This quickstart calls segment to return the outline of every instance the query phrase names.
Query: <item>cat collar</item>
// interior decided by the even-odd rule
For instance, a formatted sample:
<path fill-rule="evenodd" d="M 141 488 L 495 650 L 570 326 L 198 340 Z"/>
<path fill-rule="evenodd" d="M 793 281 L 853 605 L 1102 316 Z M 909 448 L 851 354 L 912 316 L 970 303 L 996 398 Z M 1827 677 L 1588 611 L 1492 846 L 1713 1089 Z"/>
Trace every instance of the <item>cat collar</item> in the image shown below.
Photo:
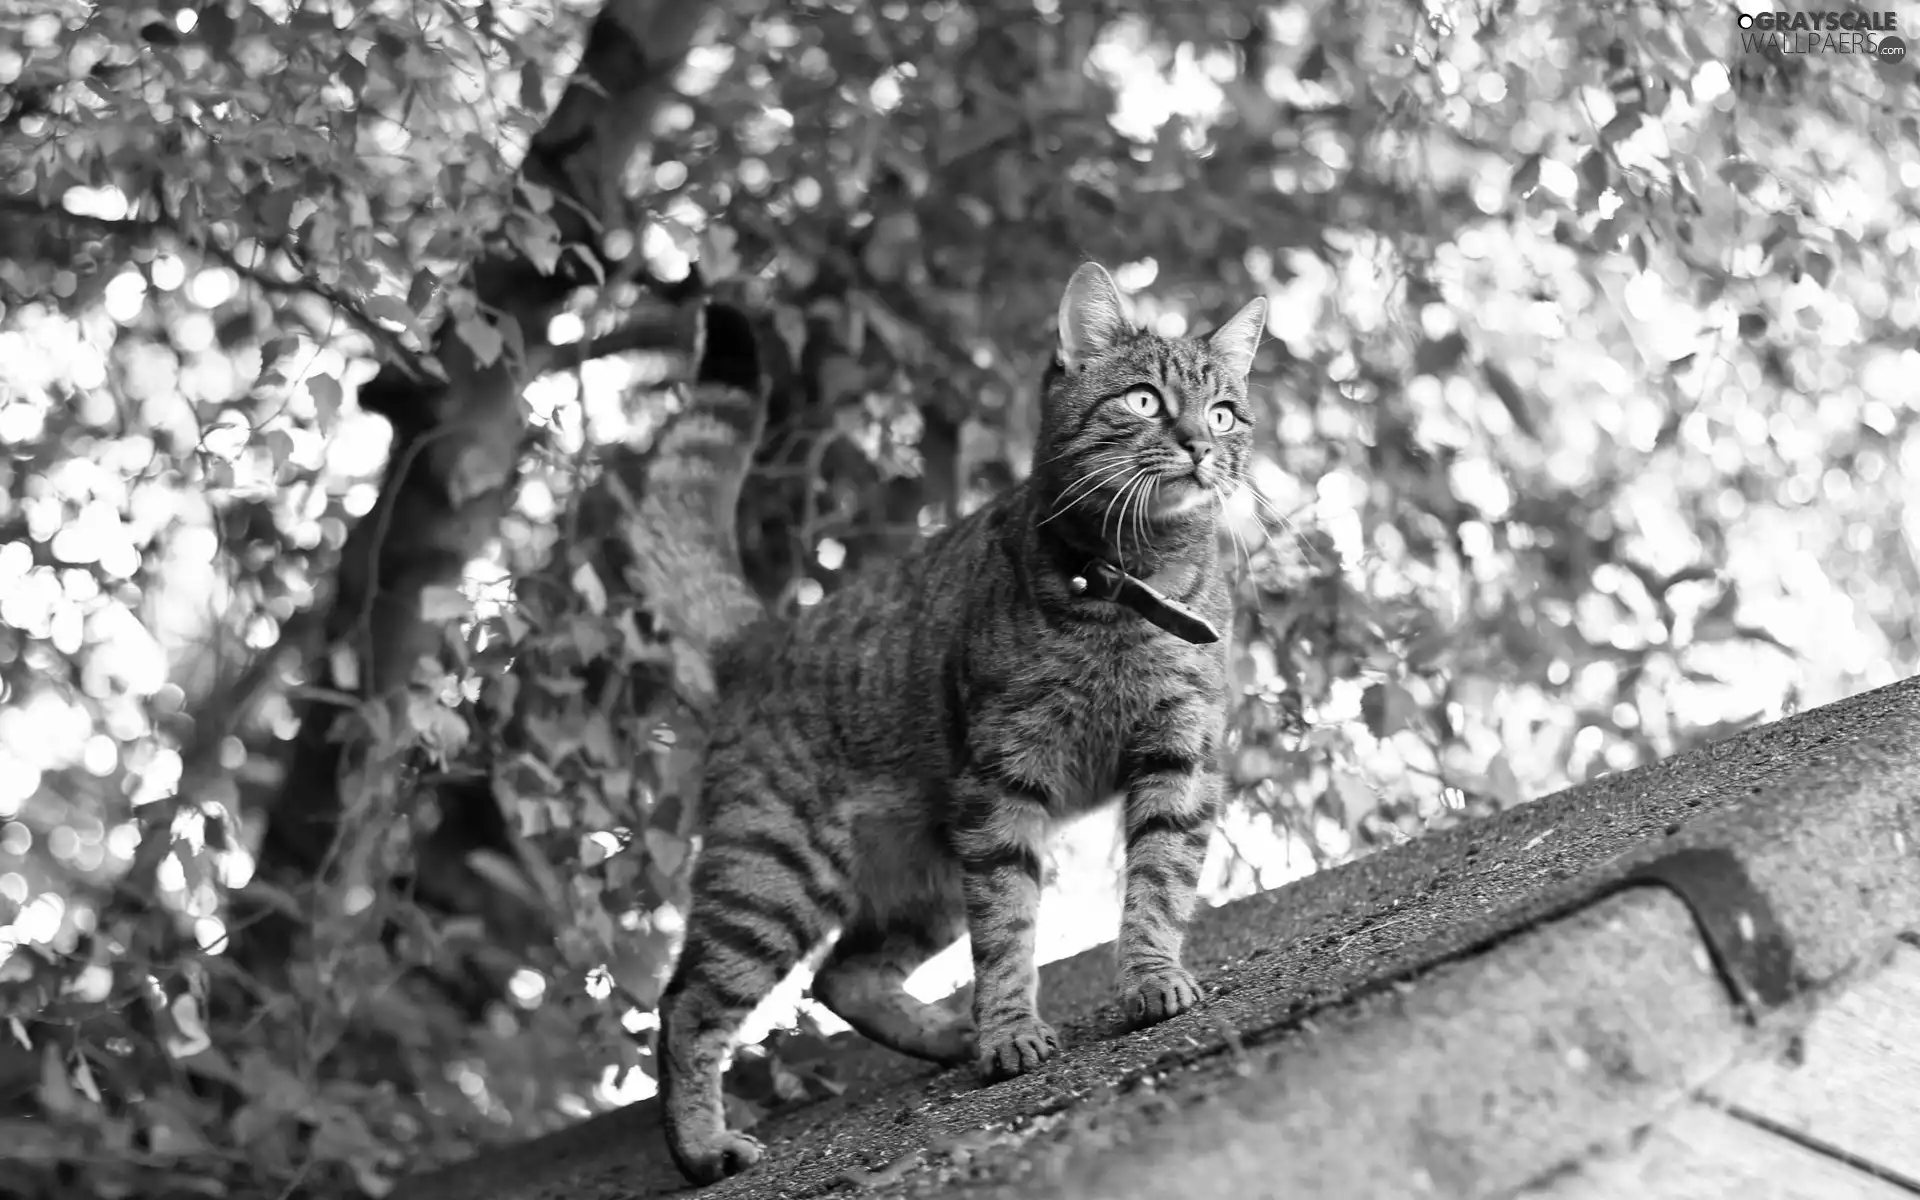
<path fill-rule="evenodd" d="M 1207 620 L 1189 608 L 1169 598 L 1139 578 L 1104 560 L 1093 560 L 1082 572 L 1068 579 L 1068 589 L 1073 595 L 1119 603 L 1131 609 L 1160 628 L 1193 644 L 1211 644 L 1221 639 L 1218 630 Z"/>

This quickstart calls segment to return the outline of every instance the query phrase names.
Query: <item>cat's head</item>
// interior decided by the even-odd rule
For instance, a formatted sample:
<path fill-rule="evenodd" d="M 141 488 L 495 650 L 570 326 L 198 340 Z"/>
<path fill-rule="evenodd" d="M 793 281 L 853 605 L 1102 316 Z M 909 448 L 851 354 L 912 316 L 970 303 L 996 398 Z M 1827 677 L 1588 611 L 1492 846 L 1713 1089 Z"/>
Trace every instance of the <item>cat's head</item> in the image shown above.
<path fill-rule="evenodd" d="M 1247 395 L 1248 374 L 1266 322 L 1267 301 L 1256 297 L 1214 332 L 1193 337 L 1167 338 L 1131 325 L 1116 285 L 1103 267 L 1089 261 L 1074 273 L 1060 301 L 1057 354 L 1044 384 L 1041 430 L 1035 456 L 1035 478 L 1051 516 L 1069 519 L 1110 543 L 1143 536 L 1149 539 L 1203 522 L 1212 525 L 1222 501 L 1242 481 L 1251 453 L 1252 412 Z"/>

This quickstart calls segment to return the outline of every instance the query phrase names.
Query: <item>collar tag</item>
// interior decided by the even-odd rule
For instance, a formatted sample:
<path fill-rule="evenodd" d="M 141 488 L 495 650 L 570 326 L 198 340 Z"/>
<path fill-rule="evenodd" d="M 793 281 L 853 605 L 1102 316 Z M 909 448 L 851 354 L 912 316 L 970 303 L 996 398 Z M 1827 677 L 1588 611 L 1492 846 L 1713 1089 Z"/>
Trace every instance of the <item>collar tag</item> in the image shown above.
<path fill-rule="evenodd" d="M 1082 573 L 1069 579 L 1069 590 L 1076 595 L 1119 603 L 1131 609 L 1160 628 L 1192 644 L 1210 644 L 1220 640 L 1220 633 L 1211 623 L 1191 609 L 1167 597 L 1142 580 L 1103 560 L 1093 560 Z"/>

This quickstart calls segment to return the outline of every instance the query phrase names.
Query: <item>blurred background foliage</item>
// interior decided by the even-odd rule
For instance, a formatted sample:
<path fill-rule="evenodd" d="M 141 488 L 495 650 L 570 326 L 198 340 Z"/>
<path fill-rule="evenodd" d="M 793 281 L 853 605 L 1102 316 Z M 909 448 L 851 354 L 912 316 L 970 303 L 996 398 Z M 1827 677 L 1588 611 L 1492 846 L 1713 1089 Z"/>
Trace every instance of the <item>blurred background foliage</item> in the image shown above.
<path fill-rule="evenodd" d="M 1272 299 L 1257 472 L 1231 523 L 1239 600 L 1229 815 L 1206 881 L 1216 901 L 1911 672 L 1920 658 L 1920 220 L 1914 66 L 1743 49 L 1731 9 L 1702 3 L 1371 3 L 709 0 L 683 42 L 657 53 L 658 86 L 596 196 L 565 195 L 519 174 L 597 15 L 579 3 L 244 0 L 180 7 L 23 0 L 0 14 L 0 1103 L 0 1142 L 22 1195 L 384 1194 L 398 1172 L 651 1094 L 650 1012 L 679 929 L 696 733 L 673 704 L 674 647 L 624 580 L 622 515 L 687 362 L 687 314 L 709 292 L 751 308 L 772 352 L 773 423 L 740 519 L 749 574 L 778 606 L 814 604 L 845 576 L 1025 473 L 1057 289 L 1084 257 L 1104 261 L 1162 333 L 1204 328 L 1255 293 Z M 507 504 L 473 507 L 460 460 L 427 512 L 480 550 L 424 584 L 355 582 L 350 537 L 406 539 L 387 501 L 430 436 L 458 437 L 462 375 L 426 418 L 373 385 L 380 364 L 431 380 L 448 350 L 514 377 Z M 1113 832 L 1100 824 L 1063 842 L 1041 932 L 1048 958 L 1099 943 L 1116 928 Z M 838 1083 L 816 1054 L 831 1021 L 803 1005 L 798 1028 L 736 1072 L 737 1117 Z M 375 663 L 319 615 L 350 594 L 379 622 L 430 626 L 437 648 L 415 661 Z M 542 325 L 516 319 L 470 264 L 491 254 L 564 282 Z M 354 756 L 323 772 L 289 765 L 301 726 Z M 948 955 L 916 985 L 938 995 L 965 967 Z"/>

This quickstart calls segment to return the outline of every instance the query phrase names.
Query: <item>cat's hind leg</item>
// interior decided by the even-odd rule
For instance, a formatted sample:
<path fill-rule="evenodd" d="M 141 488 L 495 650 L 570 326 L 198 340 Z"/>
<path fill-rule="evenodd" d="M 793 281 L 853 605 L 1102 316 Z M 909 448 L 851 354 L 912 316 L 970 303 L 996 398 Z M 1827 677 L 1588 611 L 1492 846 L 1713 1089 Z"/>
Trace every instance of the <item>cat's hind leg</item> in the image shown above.
<path fill-rule="evenodd" d="M 690 1181 L 704 1185 L 740 1172 L 759 1160 L 763 1148 L 756 1139 L 726 1127 L 721 1078 L 740 1026 L 762 1000 L 805 958 L 812 955 L 844 918 L 846 872 L 835 864 L 831 851 L 801 825 L 779 828 L 759 819 L 756 828 L 710 829 L 694 870 L 691 905 L 683 951 L 659 1005 L 659 1086 L 668 1144 L 677 1165 Z"/>
<path fill-rule="evenodd" d="M 866 1038 L 897 1052 L 946 1065 L 970 1062 L 976 1049 L 971 1015 L 945 1005 L 922 1002 L 903 989 L 906 979 L 923 963 L 958 940 L 966 925 L 956 897 L 951 909 L 896 915 L 889 920 L 858 920 L 847 929 L 814 979 L 813 996 Z"/>

